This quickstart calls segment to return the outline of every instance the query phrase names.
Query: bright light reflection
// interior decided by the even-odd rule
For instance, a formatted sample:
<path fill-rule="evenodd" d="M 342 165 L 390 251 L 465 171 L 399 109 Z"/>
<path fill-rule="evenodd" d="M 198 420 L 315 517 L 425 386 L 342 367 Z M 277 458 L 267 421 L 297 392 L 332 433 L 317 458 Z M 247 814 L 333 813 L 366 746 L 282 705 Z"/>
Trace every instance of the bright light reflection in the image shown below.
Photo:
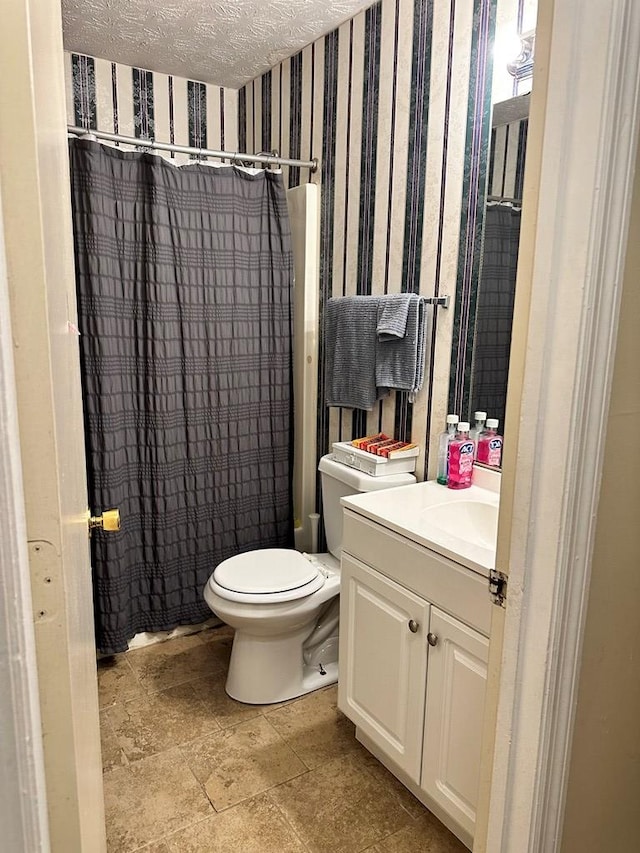
<path fill-rule="evenodd" d="M 504 68 L 508 64 L 514 62 L 520 55 L 522 51 L 522 42 L 516 31 L 504 31 L 496 34 L 494 49 L 494 67 Z"/>

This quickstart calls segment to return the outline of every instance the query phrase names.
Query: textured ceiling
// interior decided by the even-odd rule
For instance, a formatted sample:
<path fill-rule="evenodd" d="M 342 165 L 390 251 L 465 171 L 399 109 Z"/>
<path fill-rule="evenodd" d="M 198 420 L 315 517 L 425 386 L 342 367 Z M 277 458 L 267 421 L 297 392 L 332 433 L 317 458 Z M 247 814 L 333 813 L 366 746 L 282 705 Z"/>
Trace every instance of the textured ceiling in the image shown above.
<path fill-rule="evenodd" d="M 67 50 L 91 55 L 130 65 L 229 87 L 237 88 L 272 67 L 372 4 L 372 0 L 188 0 L 63 0 L 64 45 Z"/>

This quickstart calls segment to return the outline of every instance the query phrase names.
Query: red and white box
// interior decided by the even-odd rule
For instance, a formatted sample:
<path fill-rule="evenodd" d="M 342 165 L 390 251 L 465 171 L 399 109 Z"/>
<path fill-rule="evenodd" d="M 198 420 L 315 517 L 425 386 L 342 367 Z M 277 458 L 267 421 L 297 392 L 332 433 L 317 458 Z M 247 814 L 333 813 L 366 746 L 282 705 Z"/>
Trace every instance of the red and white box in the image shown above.
<path fill-rule="evenodd" d="M 384 476 L 399 473 L 414 473 L 420 448 L 416 445 L 403 450 L 394 449 L 392 458 L 387 458 L 355 447 L 349 442 L 334 442 L 332 446 L 335 460 L 356 469 L 374 476 Z"/>

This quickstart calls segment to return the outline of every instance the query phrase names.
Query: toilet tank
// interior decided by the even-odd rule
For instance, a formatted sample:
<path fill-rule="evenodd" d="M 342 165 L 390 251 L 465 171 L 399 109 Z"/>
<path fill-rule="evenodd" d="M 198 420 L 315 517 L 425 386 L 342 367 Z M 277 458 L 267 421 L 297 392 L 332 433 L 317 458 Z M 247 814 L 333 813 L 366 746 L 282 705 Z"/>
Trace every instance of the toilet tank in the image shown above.
<path fill-rule="evenodd" d="M 340 501 L 342 497 L 414 483 L 416 479 L 414 475 L 407 473 L 401 473 L 385 476 L 374 476 L 361 472 L 335 460 L 332 454 L 321 457 L 318 468 L 321 479 L 324 527 L 329 551 L 339 560 L 341 551 L 343 530 L 343 509 Z"/>

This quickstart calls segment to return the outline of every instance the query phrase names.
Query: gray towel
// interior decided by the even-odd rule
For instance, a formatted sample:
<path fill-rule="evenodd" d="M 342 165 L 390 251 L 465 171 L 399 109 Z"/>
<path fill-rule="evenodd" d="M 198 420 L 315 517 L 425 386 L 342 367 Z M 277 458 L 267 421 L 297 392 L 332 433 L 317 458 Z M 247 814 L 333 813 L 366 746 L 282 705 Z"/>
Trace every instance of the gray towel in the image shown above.
<path fill-rule="evenodd" d="M 389 392 L 385 389 L 378 393 L 375 376 L 376 350 L 376 331 L 378 312 L 378 298 L 370 296 L 354 296 L 329 299 L 326 306 L 324 339 L 326 375 L 326 405 L 371 410 L 378 399 Z"/>
<path fill-rule="evenodd" d="M 429 329 L 427 325 L 427 303 L 422 299 L 420 299 L 418 310 L 418 337 L 416 351 L 416 373 L 414 386 L 409 395 L 409 401 L 414 402 L 417 394 L 423 386 L 425 370 L 425 366 L 429 336 Z"/>
<path fill-rule="evenodd" d="M 408 313 L 414 294 L 402 293 L 400 294 L 391 294 L 379 297 L 377 332 L 378 341 L 391 340 L 404 337 L 406 332 Z"/>
<path fill-rule="evenodd" d="M 376 369 L 375 373 L 376 383 L 379 389 L 392 388 L 409 392 L 410 401 L 414 400 L 423 383 L 427 340 L 426 317 L 426 304 L 422 298 L 415 294 L 409 294 L 406 329 L 404 337 L 389 338 L 384 340 L 378 340 L 376 348 Z"/>

